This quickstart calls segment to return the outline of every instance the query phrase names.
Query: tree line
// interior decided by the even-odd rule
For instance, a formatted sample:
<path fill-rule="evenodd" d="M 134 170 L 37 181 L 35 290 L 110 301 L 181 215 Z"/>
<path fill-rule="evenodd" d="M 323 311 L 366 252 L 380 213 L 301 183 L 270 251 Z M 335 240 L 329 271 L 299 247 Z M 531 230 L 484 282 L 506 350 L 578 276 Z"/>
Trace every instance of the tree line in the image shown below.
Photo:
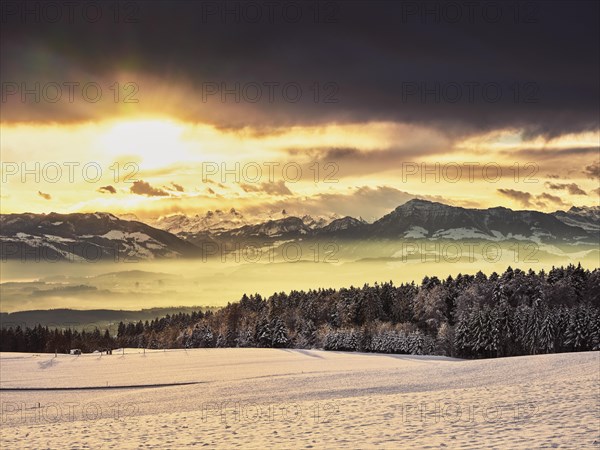
<path fill-rule="evenodd" d="M 181 313 L 143 322 L 120 323 L 115 336 L 97 329 L 92 332 L 52 329 L 38 325 L 33 328 L 10 328 L 1 330 L 0 350 L 28 352 L 66 352 L 71 348 L 79 348 L 85 352 L 119 347 L 160 348 L 259 347 L 274 348 L 319 348 L 327 350 L 414 354 L 433 354 L 473 358 L 510 356 L 546 353 L 600 350 L 600 269 L 584 270 L 579 264 L 537 272 L 509 268 L 503 273 L 460 275 L 441 280 L 436 277 L 425 277 L 419 285 L 412 283 L 395 285 L 391 282 L 338 289 L 324 289 L 275 293 L 266 299 L 259 295 L 243 295 L 241 299 L 216 311 Z"/>

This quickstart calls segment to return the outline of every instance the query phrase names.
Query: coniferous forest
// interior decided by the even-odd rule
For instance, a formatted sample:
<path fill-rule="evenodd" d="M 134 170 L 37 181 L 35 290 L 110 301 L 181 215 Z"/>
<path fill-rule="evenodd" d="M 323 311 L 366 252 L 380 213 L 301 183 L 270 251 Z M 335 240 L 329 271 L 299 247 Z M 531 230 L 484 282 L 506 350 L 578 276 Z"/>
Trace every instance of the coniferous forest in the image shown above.
<path fill-rule="evenodd" d="M 579 266 L 571 265 L 537 273 L 508 268 L 503 274 L 460 275 L 442 280 L 426 277 L 419 286 L 413 283 L 396 286 L 390 282 L 370 286 L 275 293 L 266 299 L 258 295 L 245 295 L 238 301 L 216 311 L 174 314 L 144 322 L 119 324 L 116 336 L 97 329 L 92 332 L 49 328 L 39 325 L 32 328 L 9 328 L 1 330 L 0 350 L 23 352 L 66 352 L 75 347 L 87 352 L 125 347 L 149 348 L 153 349 L 213 347 L 318 348 L 327 350 L 414 354 L 432 354 L 471 358 L 487 358 L 548 353 L 600 350 L 600 269 L 585 270 Z"/>

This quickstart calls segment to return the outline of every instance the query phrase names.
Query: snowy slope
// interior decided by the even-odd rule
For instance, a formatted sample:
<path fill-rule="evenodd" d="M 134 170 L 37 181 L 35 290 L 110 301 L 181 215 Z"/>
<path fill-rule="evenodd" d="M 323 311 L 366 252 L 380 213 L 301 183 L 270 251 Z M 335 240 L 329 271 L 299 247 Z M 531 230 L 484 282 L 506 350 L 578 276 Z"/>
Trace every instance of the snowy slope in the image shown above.
<path fill-rule="evenodd" d="M 558 219 L 568 225 L 577 226 L 586 230 L 598 233 L 600 230 L 600 206 L 594 206 L 590 207 L 573 207 L 566 211 L 556 211 L 553 215 Z"/>
<path fill-rule="evenodd" d="M 4 448 L 186 448 L 192 446 L 215 448 L 425 448 L 489 448 L 506 449 L 551 447 L 572 448 L 598 448 L 599 352 L 547 355 L 468 361 L 448 358 L 269 349 L 207 349 L 156 351 L 131 350 L 124 354 L 65 356 L 0 353 L 1 387 L 61 387 L 67 390 L 2 391 L 3 413 L 0 437 Z M 196 384 L 113 389 L 120 386 L 185 383 Z M 76 387 L 96 387 L 85 391 Z"/>
<path fill-rule="evenodd" d="M 590 227 L 584 228 L 572 221 L 568 223 L 552 215 L 536 211 L 515 211 L 501 207 L 485 209 L 472 209 L 452 206 L 419 199 L 412 199 L 366 228 L 368 236 L 395 238 L 408 238 L 417 235 L 432 238 L 443 238 L 456 240 L 469 239 L 485 239 L 495 241 L 509 239 L 527 239 L 537 242 L 574 242 L 584 240 L 592 243 L 596 238 Z M 600 226 L 598 218 L 588 218 L 590 222 L 595 222 Z"/>
<path fill-rule="evenodd" d="M 19 259 L 25 261 L 83 261 L 137 259 L 172 258 L 186 256 L 194 256 L 199 250 L 175 236 L 165 231 L 157 229 L 138 221 L 123 220 L 109 213 L 39 214 L 26 214 L 6 214 L 0 216 L 0 252 L 3 259 Z"/>

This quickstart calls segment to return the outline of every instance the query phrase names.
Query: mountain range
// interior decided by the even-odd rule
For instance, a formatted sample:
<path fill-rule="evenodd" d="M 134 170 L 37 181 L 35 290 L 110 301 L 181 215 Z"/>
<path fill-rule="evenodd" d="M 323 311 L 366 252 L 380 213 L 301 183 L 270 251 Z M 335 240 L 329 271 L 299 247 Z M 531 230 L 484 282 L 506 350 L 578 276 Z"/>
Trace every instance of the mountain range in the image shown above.
<path fill-rule="evenodd" d="M 265 214 L 262 221 L 254 222 L 235 209 L 227 211 L 210 211 L 203 215 L 188 216 L 180 214 L 151 219 L 143 222 L 132 215 L 118 217 L 110 213 L 36 214 L 29 213 L 0 215 L 0 254 L 2 260 L 19 259 L 69 260 L 126 258 L 143 259 L 193 257 L 202 256 L 204 244 L 228 245 L 235 242 L 258 241 L 271 243 L 294 242 L 325 239 L 329 242 L 387 240 L 444 240 L 531 241 L 539 244 L 560 245 L 598 245 L 600 233 L 600 207 L 573 207 L 569 210 L 550 213 L 527 210 L 516 211 L 501 207 L 478 209 L 458 207 L 414 198 L 374 222 L 368 223 L 360 218 L 331 216 L 317 217 L 307 216 L 297 217 L 282 211 L 276 214 Z"/>

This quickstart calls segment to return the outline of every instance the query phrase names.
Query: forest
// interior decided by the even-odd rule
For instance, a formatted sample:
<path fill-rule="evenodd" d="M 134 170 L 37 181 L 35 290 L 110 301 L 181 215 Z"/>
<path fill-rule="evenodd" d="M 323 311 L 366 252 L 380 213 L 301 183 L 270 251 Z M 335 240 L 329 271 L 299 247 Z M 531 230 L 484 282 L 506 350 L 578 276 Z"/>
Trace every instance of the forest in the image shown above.
<path fill-rule="evenodd" d="M 435 277 L 425 277 L 419 285 L 414 283 L 395 285 L 391 282 L 338 289 L 324 289 L 275 293 L 266 299 L 258 295 L 243 295 L 241 299 L 215 311 L 173 314 L 143 322 L 119 323 L 116 335 L 97 329 L 91 332 L 68 329 L 52 329 L 38 325 L 32 328 L 11 327 L 1 330 L 0 352 L 65 353 L 74 348 L 89 352 L 128 347 L 153 349 L 231 347 L 291 348 L 429 355 L 444 355 L 465 358 L 487 358 L 548 353 L 600 350 L 600 269 L 586 270 L 577 264 L 538 272 L 508 268 L 504 273 L 461 275 L 441 280 Z"/>

